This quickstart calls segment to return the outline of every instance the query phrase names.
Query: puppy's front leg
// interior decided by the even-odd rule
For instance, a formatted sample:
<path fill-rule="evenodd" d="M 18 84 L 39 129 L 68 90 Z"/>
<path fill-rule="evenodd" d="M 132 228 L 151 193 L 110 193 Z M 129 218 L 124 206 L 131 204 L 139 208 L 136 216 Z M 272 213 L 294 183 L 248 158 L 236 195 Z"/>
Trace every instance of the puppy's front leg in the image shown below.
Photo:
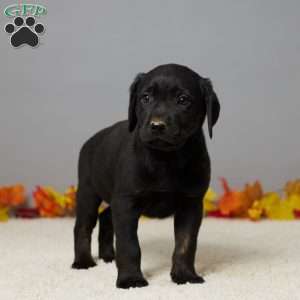
<path fill-rule="evenodd" d="M 113 221 L 116 237 L 116 262 L 118 270 L 117 287 L 121 288 L 140 287 L 148 285 L 148 282 L 145 280 L 141 271 L 141 253 L 137 235 L 138 223 L 140 213 L 134 206 L 134 200 L 130 198 L 119 198 L 113 199 L 111 206 L 112 210 Z"/>
<path fill-rule="evenodd" d="M 197 244 L 197 237 L 202 218 L 202 212 L 203 208 L 202 199 L 187 197 L 183 199 L 180 199 L 175 215 L 174 219 L 175 241 L 175 249 L 173 254 L 172 263 L 171 277 L 174 282 L 178 284 L 188 283 L 186 282 L 195 283 L 203 283 L 204 279 L 197 274 L 194 267 L 195 256 Z"/>

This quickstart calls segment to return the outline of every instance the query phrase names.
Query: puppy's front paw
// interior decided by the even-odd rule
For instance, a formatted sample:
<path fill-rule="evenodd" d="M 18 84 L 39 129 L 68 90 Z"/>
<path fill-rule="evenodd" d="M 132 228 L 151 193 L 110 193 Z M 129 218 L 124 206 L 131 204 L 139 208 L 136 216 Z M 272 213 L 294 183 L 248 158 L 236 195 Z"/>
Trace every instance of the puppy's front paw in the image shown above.
<path fill-rule="evenodd" d="M 117 282 L 116 285 L 119 288 L 127 289 L 131 287 L 143 287 L 148 285 L 148 282 L 141 276 L 133 276 L 127 275 L 129 276 L 118 276 Z"/>
<path fill-rule="evenodd" d="M 103 261 L 107 263 L 111 262 L 115 259 L 115 255 L 113 250 L 109 250 L 111 251 L 102 251 L 100 252 L 99 250 L 99 259 L 103 259 Z"/>
<path fill-rule="evenodd" d="M 182 271 L 178 271 L 174 272 L 171 272 L 171 275 L 172 281 L 178 284 L 193 283 L 204 283 L 205 281 L 202 277 L 198 275 L 194 272 Z"/>
<path fill-rule="evenodd" d="M 104 259 L 102 260 L 106 263 L 109 263 L 113 261 L 114 259 L 114 255 L 103 255 L 98 257 L 101 259 Z"/>
<path fill-rule="evenodd" d="M 90 258 L 84 258 L 77 260 L 74 261 L 72 265 L 72 268 L 77 269 L 88 269 L 88 268 L 96 266 L 96 264 L 92 257 L 88 257 Z"/>

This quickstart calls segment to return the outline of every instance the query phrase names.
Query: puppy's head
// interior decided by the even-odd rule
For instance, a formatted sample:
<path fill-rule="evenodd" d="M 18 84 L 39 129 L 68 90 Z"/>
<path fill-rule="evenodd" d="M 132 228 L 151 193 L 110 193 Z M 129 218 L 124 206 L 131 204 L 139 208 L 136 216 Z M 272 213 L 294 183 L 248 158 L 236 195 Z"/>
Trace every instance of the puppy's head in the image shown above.
<path fill-rule="evenodd" d="M 130 88 L 129 121 L 129 131 L 138 130 L 141 141 L 147 146 L 157 149 L 167 151 L 175 150 L 184 145 L 188 138 L 196 132 L 202 125 L 207 115 L 209 134 L 212 138 L 212 128 L 219 118 L 220 104 L 209 79 L 203 78 L 190 69 L 184 66 L 173 64 L 159 66 L 147 73 L 141 73 L 137 75 Z"/>

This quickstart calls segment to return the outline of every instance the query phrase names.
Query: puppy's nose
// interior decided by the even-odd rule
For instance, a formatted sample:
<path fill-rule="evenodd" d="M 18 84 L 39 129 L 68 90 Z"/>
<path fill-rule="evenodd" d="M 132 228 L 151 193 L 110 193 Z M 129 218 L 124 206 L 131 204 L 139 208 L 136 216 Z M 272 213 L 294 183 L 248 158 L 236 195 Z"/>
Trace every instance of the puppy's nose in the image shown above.
<path fill-rule="evenodd" d="M 151 120 L 150 124 L 152 132 L 161 133 L 166 129 L 166 123 L 164 121 L 160 120 Z"/>

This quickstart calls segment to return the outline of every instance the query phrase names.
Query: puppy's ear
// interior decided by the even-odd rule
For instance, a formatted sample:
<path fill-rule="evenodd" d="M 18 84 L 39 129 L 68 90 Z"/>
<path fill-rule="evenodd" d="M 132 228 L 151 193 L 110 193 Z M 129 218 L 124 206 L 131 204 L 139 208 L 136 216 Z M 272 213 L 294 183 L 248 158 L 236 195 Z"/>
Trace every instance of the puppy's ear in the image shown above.
<path fill-rule="evenodd" d="M 220 109 L 220 104 L 217 96 L 213 89 L 213 86 L 210 79 L 206 78 L 202 78 L 200 83 L 202 91 L 204 92 L 204 97 L 205 101 L 206 111 L 208 125 L 208 129 L 210 138 L 212 138 L 213 134 L 213 127 L 216 123 L 219 117 Z"/>
<path fill-rule="evenodd" d="M 129 109 L 128 114 L 129 126 L 129 130 L 131 133 L 134 129 L 136 125 L 137 121 L 136 111 L 135 111 L 137 99 L 137 93 L 138 87 L 141 82 L 141 81 L 145 74 L 143 73 L 139 73 L 135 78 L 129 89 L 130 94 Z"/>

